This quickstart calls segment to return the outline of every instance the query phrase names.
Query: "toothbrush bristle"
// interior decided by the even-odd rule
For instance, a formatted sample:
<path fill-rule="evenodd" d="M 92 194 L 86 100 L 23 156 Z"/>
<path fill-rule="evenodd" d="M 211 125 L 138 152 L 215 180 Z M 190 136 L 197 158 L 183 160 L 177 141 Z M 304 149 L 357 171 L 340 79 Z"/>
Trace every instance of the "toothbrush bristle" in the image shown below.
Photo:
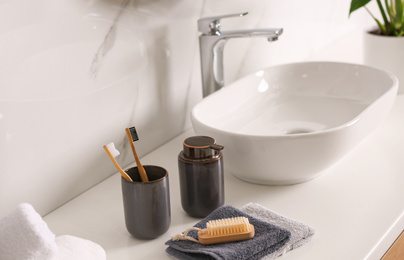
<path fill-rule="evenodd" d="M 110 152 L 113 156 L 114 157 L 118 157 L 116 156 L 120 155 L 120 153 L 115 147 L 114 143 L 112 142 L 108 144 L 107 147 Z"/>
<path fill-rule="evenodd" d="M 133 142 L 139 140 L 135 127 L 130 127 L 129 129 L 132 139 Z"/>

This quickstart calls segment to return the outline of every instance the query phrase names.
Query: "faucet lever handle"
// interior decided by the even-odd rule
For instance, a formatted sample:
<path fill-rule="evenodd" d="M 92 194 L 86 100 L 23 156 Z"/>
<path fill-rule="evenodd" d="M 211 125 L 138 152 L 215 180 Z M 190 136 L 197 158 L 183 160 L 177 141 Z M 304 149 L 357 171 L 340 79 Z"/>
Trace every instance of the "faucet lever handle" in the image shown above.
<path fill-rule="evenodd" d="M 244 12 L 246 13 L 240 13 L 223 15 L 217 16 L 205 17 L 198 20 L 198 30 L 203 34 L 218 35 L 222 34 L 220 32 L 220 20 L 223 18 L 239 17 L 244 16 L 248 14 L 248 12 Z"/>

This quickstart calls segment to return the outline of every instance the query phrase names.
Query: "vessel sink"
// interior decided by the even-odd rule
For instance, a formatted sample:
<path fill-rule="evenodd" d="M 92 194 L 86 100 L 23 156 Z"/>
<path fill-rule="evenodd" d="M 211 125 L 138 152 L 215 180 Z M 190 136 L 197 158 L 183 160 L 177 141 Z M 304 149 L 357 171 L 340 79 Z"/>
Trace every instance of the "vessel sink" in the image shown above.
<path fill-rule="evenodd" d="M 331 62 L 304 62 L 273 66 L 258 71 L 240 79 L 205 98 L 192 109 L 191 118 L 194 129 L 197 134 L 210 136 L 216 139 L 217 143 L 225 146 L 223 151 L 225 172 L 230 172 L 237 177 L 248 182 L 271 185 L 279 185 L 294 184 L 308 181 L 320 175 L 345 156 L 382 122 L 389 112 L 397 94 L 398 80 L 393 74 L 371 67 L 355 64 Z"/>

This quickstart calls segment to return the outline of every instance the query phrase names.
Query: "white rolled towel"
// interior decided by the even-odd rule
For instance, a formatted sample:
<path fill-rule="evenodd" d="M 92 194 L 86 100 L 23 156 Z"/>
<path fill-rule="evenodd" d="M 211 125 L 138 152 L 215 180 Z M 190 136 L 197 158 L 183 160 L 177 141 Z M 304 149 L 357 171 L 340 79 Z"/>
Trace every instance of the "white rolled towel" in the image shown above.
<path fill-rule="evenodd" d="M 59 247 L 59 252 L 56 259 L 59 260 L 106 260 L 106 255 L 105 250 L 99 245 L 89 240 L 84 239 L 77 237 L 69 235 L 64 235 L 56 237 L 56 242 Z"/>
<path fill-rule="evenodd" d="M 91 241 L 73 236 L 69 235 L 64 235 L 56 237 L 48 227 L 41 217 L 30 204 L 24 203 L 19 205 L 16 209 L 0 220 L 0 259 L 3 260 L 90 260 L 106 260 L 106 255 L 105 250 L 99 245 Z"/>
<path fill-rule="evenodd" d="M 14 260 L 18 259 L 23 260 L 50 259 L 48 260 L 54 259 L 58 253 L 59 249 L 55 241 L 55 235 L 51 232 L 46 224 L 30 204 L 25 203 L 21 204 L 14 210 L 0 220 L 0 259 L 5 260 Z"/>

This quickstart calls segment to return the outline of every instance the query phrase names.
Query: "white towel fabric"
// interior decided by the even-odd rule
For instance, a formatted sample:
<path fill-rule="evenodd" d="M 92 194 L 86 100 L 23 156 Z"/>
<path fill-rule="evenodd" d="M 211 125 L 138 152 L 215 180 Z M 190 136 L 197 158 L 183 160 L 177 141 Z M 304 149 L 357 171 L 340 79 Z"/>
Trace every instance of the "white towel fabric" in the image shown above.
<path fill-rule="evenodd" d="M 64 235 L 56 237 L 56 242 L 59 247 L 59 252 L 57 260 L 106 260 L 106 254 L 103 248 L 99 245 L 89 240 L 84 239 L 77 237 L 69 235 Z"/>
<path fill-rule="evenodd" d="M 309 226 L 294 220 L 287 218 L 268 209 L 256 203 L 249 203 L 241 208 L 241 212 L 242 211 L 256 218 L 261 220 L 283 228 L 291 232 L 291 236 L 289 241 L 283 246 L 273 253 L 262 258 L 264 260 L 271 260 L 283 255 L 285 253 L 289 251 L 299 247 L 309 242 L 315 233 L 315 230 Z"/>
<path fill-rule="evenodd" d="M 104 249 L 97 244 L 91 241 L 68 235 L 56 237 L 48 227 L 41 217 L 34 209 L 31 204 L 25 203 L 21 204 L 13 211 L 0 220 L 0 260 L 54 260 L 106 260 L 106 255 Z"/>
<path fill-rule="evenodd" d="M 14 260 L 18 259 L 25 260 L 48 259 L 50 260 L 55 258 L 59 250 L 55 240 L 55 235 L 51 232 L 46 224 L 30 204 L 25 203 L 21 204 L 14 210 L 3 218 L 0 222 L 0 259 L 5 260 Z"/>

